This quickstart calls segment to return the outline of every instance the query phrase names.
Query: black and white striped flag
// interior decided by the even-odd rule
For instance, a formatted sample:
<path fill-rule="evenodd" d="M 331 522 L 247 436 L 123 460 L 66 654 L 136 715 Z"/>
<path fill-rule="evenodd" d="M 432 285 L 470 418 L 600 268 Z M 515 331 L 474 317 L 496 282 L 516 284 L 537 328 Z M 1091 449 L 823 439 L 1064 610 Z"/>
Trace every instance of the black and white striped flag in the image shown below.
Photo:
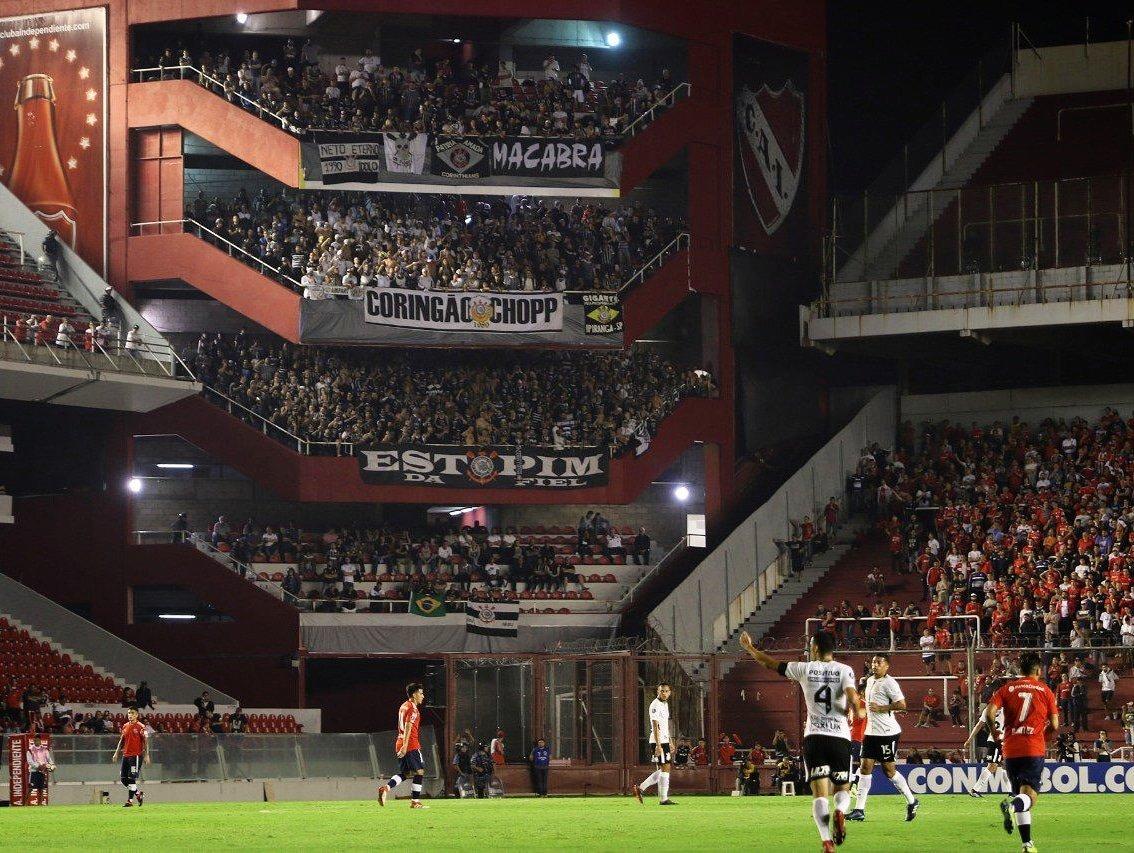
<path fill-rule="evenodd" d="M 466 604 L 466 632 L 485 636 L 518 637 L 519 604 L 514 602 L 475 602 L 471 601 Z"/>

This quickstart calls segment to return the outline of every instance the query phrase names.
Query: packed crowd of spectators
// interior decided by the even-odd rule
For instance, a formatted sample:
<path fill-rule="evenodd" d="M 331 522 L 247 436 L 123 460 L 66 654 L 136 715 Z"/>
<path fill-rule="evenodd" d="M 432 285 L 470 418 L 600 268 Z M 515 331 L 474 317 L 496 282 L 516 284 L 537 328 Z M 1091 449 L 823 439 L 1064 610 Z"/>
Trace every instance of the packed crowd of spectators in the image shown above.
<path fill-rule="evenodd" d="M 610 446 L 615 454 L 640 447 L 684 397 L 714 395 L 715 386 L 707 371 L 681 368 L 642 348 L 616 353 L 574 353 L 396 352 L 292 346 L 245 336 L 202 335 L 195 348 L 184 356 L 199 380 L 284 430 L 313 442 L 348 443 L 361 446 L 409 443 L 467 445 Z"/>
<path fill-rule="evenodd" d="M 561 63 L 552 52 L 546 56 L 539 71 L 519 73 L 511 62 L 470 61 L 462 65 L 445 58 L 429 59 L 419 47 L 404 65 L 386 64 L 369 49 L 356 59 L 321 57 L 312 41 L 265 41 L 263 50 L 231 48 L 226 44 L 212 47 L 167 46 L 155 52 L 146 65 L 154 69 L 145 79 L 191 79 L 246 110 L 261 108 L 281 118 L 286 130 L 300 135 L 310 129 L 331 129 L 361 132 L 407 132 L 475 136 L 529 135 L 583 139 L 617 139 L 634 119 L 652 108 L 663 108 L 678 82 L 666 68 L 656 78 L 628 80 L 623 73 L 602 83 L 585 52 L 575 61 Z"/>
<path fill-rule="evenodd" d="M 480 523 L 444 530 L 412 531 L 385 526 L 333 528 L 321 533 L 302 530 L 294 524 L 260 525 L 252 519 L 237 525 L 220 515 L 205 534 L 213 546 L 229 553 L 244 566 L 266 561 L 297 564 L 284 573 L 282 585 L 290 601 L 306 609 L 333 612 L 362 609 L 385 611 L 391 598 L 403 603 L 412 595 L 432 595 L 449 604 L 471 600 L 517 601 L 519 593 L 580 593 L 574 597 L 586 598 L 585 574 L 575 566 L 576 560 L 600 557 L 643 565 L 649 564 L 652 542 L 644 526 L 633 536 L 596 511 L 588 511 L 580 520 L 574 546 L 556 546 L 544 538 L 519 534 L 514 527 L 486 527 Z M 170 527 L 175 541 L 184 539 L 189 524 L 181 513 Z M 377 581 L 362 601 L 355 585 L 361 581 Z M 304 589 L 304 582 L 320 584 L 317 588 Z"/>
<path fill-rule="evenodd" d="M 864 451 L 849 485 L 852 505 L 873 514 L 886 538 L 891 563 L 873 568 L 866 579 L 867 602 L 822 604 L 815 615 L 845 648 L 918 648 L 926 673 L 957 675 L 957 696 L 937 696 L 921 708 L 918 724 L 929 725 L 949 714 L 956 726 L 960 721 L 954 710 L 969 687 L 961 655 L 952 654 L 979 624 L 983 645 L 997 649 L 1044 648 L 1045 677 L 1059 699 L 1064 723 L 1073 733 L 1087 730 L 1089 708 L 1100 710 L 1107 721 L 1120 721 L 1126 712 L 1115 699 L 1116 685 L 1134 663 L 1134 536 L 1134 479 L 1134 422 L 1109 409 L 1097 421 L 1048 419 L 1034 426 L 1018 418 L 990 425 L 926 424 L 919 430 L 905 422 L 893 453 L 875 447 Z M 974 676 L 982 698 L 992 684 L 1014 672 L 1012 659 L 1004 652 Z M 887 601 L 888 575 L 921 590 L 920 601 Z M 1098 683 L 1098 700 L 1088 697 Z"/>
<path fill-rule="evenodd" d="M 431 290 L 514 292 L 583 290 L 616 291 L 684 229 L 683 223 L 639 204 L 612 206 L 579 200 L 571 204 L 516 197 L 494 201 L 453 196 L 397 194 L 261 191 L 251 197 L 243 188 L 233 198 L 207 198 L 202 191 L 187 207 L 186 216 L 206 227 L 199 236 L 211 240 L 213 233 L 281 273 L 280 280 L 310 298 L 319 298 L 330 288 L 370 287 Z"/>

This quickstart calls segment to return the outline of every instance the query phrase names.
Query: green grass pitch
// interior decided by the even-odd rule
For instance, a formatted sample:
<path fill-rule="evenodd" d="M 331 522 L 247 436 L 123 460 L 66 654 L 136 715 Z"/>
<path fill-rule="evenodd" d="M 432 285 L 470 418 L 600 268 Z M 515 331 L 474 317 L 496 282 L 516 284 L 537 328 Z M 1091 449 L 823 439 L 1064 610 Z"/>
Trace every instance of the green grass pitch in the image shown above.
<path fill-rule="evenodd" d="M 429 810 L 410 811 L 407 800 L 393 801 L 381 809 L 376 802 L 341 802 L 148 805 L 128 810 L 116 805 L 8 809 L 0 810 L 0 849 L 140 849 L 158 851 L 174 849 L 313 849 L 350 848 L 432 850 L 436 849 L 650 851 L 820 851 L 820 843 L 811 817 L 810 798 L 675 796 L 678 806 L 666 809 L 617 797 L 428 801 Z M 901 798 L 889 796 L 870 800 L 867 823 L 850 823 L 845 851 L 1019 851 L 1019 835 L 1007 836 L 1002 829 L 997 797 L 925 796 L 917 821 L 906 825 Z M 1042 853 L 1131 849 L 1129 822 L 1119 816 L 1134 814 L 1134 795 L 1054 795 L 1041 798 L 1036 813 L 1034 840 Z"/>

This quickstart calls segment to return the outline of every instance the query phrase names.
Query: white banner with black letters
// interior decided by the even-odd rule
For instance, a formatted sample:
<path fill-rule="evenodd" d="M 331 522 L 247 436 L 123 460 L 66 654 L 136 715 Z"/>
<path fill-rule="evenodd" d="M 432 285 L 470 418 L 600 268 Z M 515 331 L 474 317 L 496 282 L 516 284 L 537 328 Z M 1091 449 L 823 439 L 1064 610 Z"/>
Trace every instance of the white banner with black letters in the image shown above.
<path fill-rule="evenodd" d="M 474 331 L 487 333 L 558 332 L 563 329 L 564 301 L 560 293 L 450 293 L 368 288 L 363 302 L 365 322 L 374 324 L 440 331 Z"/>
<path fill-rule="evenodd" d="M 323 184 L 336 184 L 350 182 L 377 183 L 384 170 L 384 147 L 382 137 L 371 134 L 355 134 L 345 133 L 325 134 L 315 133 Z"/>
<path fill-rule="evenodd" d="M 512 602 L 479 602 L 469 601 L 466 605 L 466 632 L 487 636 L 506 637 L 514 637 L 518 636 L 519 614 L 519 604 Z"/>

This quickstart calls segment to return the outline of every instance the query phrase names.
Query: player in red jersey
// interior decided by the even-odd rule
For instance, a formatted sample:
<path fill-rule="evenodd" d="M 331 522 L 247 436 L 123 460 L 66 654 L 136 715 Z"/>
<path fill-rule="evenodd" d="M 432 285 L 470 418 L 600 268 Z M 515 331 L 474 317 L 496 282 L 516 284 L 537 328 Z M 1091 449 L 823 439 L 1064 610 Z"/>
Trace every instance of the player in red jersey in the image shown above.
<path fill-rule="evenodd" d="M 990 699 L 985 711 L 986 725 L 1001 742 L 1006 768 L 1015 797 L 1004 798 L 1000 805 L 1006 833 L 1012 834 L 1013 814 L 1020 832 L 1024 853 L 1036 853 L 1037 848 L 1031 840 L 1032 810 L 1037 800 L 1043 774 L 1047 727 L 1057 732 L 1059 725 L 1058 703 L 1052 691 L 1040 678 L 1043 662 L 1038 654 L 1029 652 L 1022 655 L 1020 661 L 1021 677 L 1002 684 Z M 997 714 L 1003 708 L 1004 730 L 1000 735 Z"/>
<path fill-rule="evenodd" d="M 139 712 L 135 707 L 127 710 L 128 721 L 123 725 L 120 738 L 112 757 L 112 762 L 117 761 L 120 750 L 123 756 L 121 766 L 121 783 L 127 788 L 128 794 L 124 807 L 131 807 L 135 798 L 139 807 L 143 806 L 144 794 L 137 786 L 142 762 L 150 764 L 146 726 L 139 721 Z"/>
<path fill-rule="evenodd" d="M 395 744 L 396 755 L 400 762 L 399 772 L 378 788 L 378 800 L 380 805 L 384 806 L 388 795 L 405 778 L 412 775 L 411 809 L 427 808 L 420 800 L 424 775 L 424 762 L 420 746 L 419 733 L 421 715 L 420 706 L 424 699 L 424 691 L 420 683 L 414 682 L 407 685 L 406 691 L 408 698 L 400 707 L 398 713 L 398 733 Z"/>

